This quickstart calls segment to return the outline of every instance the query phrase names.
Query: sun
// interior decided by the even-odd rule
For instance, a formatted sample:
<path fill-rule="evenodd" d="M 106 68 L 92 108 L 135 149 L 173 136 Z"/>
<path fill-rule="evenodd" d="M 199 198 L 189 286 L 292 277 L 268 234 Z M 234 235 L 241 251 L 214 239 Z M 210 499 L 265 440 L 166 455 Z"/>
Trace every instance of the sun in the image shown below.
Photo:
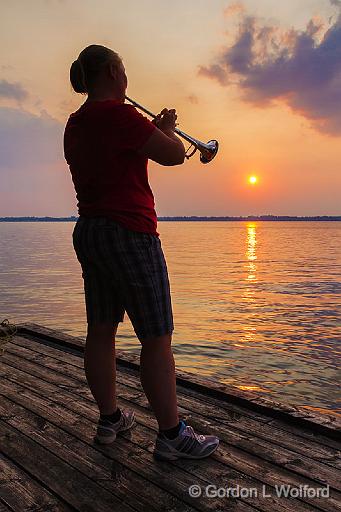
<path fill-rule="evenodd" d="M 255 175 L 251 176 L 248 179 L 249 183 L 253 185 L 257 183 L 258 181 L 258 180 L 257 176 L 253 176 Z"/>

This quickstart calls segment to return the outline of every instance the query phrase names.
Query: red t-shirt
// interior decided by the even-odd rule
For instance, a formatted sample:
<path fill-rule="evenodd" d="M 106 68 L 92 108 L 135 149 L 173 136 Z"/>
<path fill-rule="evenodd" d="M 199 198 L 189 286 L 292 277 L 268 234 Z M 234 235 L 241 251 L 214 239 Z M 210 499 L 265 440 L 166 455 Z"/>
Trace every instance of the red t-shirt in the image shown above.
<path fill-rule="evenodd" d="M 112 219 L 130 230 L 154 234 L 158 236 L 154 197 L 148 181 L 147 158 L 136 152 L 147 141 L 156 127 L 151 121 L 137 111 L 135 107 L 129 104 L 122 104 L 115 100 L 87 101 L 76 111 L 69 116 L 64 133 L 64 155 L 70 169 L 78 202 L 77 206 L 79 215 L 88 217 L 105 216 Z"/>

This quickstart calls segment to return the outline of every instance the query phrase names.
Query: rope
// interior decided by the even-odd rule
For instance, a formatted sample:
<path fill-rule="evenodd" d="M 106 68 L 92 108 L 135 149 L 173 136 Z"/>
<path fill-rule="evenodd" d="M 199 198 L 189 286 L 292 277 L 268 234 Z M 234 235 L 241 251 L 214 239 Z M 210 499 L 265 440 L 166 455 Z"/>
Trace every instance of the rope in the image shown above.
<path fill-rule="evenodd" d="M 2 356 L 5 350 L 5 346 L 7 342 L 11 340 L 16 333 L 17 332 L 17 328 L 14 324 L 10 324 L 8 319 L 4 319 L 0 324 L 0 356 Z"/>

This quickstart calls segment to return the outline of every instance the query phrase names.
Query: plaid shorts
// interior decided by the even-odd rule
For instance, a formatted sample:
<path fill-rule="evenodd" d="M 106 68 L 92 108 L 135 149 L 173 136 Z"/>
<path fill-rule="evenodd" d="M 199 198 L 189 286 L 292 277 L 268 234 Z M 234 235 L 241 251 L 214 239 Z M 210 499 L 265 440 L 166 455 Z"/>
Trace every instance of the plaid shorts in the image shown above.
<path fill-rule="evenodd" d="M 167 267 L 159 237 L 152 234 L 133 231 L 106 217 L 84 217 L 80 216 L 75 225 L 72 236 L 74 250 L 81 265 L 84 284 L 87 324 L 106 322 L 118 323 L 123 322 L 125 310 L 130 319 L 135 332 L 140 341 L 146 338 L 159 336 L 172 333 L 174 329 L 170 288 Z"/>

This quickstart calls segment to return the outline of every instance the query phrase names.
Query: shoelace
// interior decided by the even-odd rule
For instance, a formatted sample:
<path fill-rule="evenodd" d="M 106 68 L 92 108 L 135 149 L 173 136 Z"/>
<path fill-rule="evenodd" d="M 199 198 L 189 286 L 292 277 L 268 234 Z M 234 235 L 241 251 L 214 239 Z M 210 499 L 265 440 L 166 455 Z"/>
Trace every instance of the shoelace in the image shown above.
<path fill-rule="evenodd" d="M 187 425 L 185 429 L 186 434 L 188 433 L 190 437 L 192 437 L 196 439 L 199 443 L 202 443 L 204 440 L 205 442 L 205 436 L 200 434 L 195 433 L 195 432 L 192 426 L 188 425 Z"/>

